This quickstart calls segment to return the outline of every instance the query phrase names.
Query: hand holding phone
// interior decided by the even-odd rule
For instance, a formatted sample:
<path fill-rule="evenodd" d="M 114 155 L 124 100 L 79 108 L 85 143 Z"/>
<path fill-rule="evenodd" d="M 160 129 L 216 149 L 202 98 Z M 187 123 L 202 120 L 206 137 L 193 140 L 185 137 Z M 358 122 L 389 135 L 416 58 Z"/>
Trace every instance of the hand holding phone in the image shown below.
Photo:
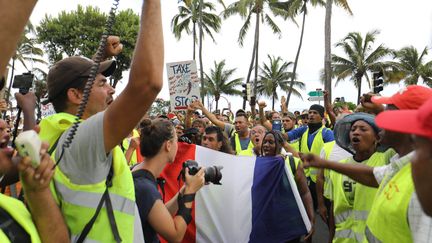
<path fill-rule="evenodd" d="M 281 120 L 273 120 L 272 123 L 272 130 L 277 131 L 282 131 L 282 124 Z"/>

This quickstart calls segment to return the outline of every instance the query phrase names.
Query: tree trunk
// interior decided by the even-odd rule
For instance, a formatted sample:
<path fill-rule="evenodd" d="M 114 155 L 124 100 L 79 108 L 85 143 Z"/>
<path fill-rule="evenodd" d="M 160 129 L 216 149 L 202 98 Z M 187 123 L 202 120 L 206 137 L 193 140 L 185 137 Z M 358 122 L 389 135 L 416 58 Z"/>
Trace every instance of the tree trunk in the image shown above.
<path fill-rule="evenodd" d="M 260 13 L 257 13 L 256 24 L 256 36 L 255 34 L 256 41 L 255 39 L 256 44 L 255 57 L 255 73 L 254 80 L 253 84 L 251 88 L 251 106 L 255 104 L 257 84 L 258 78 L 258 71 L 259 53 L 259 31 L 260 27 L 259 23 L 260 19 Z"/>
<path fill-rule="evenodd" d="M 275 111 L 274 104 L 275 106 L 275 102 L 276 90 L 273 91 L 272 102 L 272 111 Z"/>
<path fill-rule="evenodd" d="M 194 21 L 193 26 L 193 60 L 196 60 L 196 24 Z"/>
<path fill-rule="evenodd" d="M 199 52 L 200 66 L 200 70 L 201 88 L 201 98 L 203 105 L 204 103 L 204 86 L 203 69 L 202 50 L 203 31 L 202 20 L 202 16 L 203 0 L 200 0 L 199 11 L 199 34 Z"/>
<path fill-rule="evenodd" d="M 291 96 L 296 75 L 296 71 L 298 63 L 300 53 L 302 45 L 304 33 L 305 23 L 306 13 L 307 15 L 306 6 L 306 1 L 304 1 L 303 11 L 303 15 L 302 26 L 299 44 L 295 60 L 293 69 L 293 73 L 292 75 L 288 93 L 287 95 L 286 106 L 288 108 Z"/>
<path fill-rule="evenodd" d="M 324 68 L 325 78 L 324 89 L 328 92 L 328 96 L 330 101 L 332 100 L 332 79 L 331 58 L 331 25 L 332 5 L 332 1 L 334 0 L 327 0 L 326 3 L 325 27 L 325 47 Z"/>
<path fill-rule="evenodd" d="M 215 108 L 216 112 L 218 110 L 218 106 L 219 98 L 214 99 L 216 100 L 216 110 Z"/>
<path fill-rule="evenodd" d="M 249 83 L 250 81 L 251 74 L 253 69 L 255 60 L 256 53 L 256 49 L 257 41 L 256 43 L 257 37 L 256 39 L 257 30 L 259 23 L 260 22 L 257 22 L 255 28 L 255 33 L 253 49 L 251 61 L 247 76 L 246 83 Z M 246 108 L 246 98 L 244 98 L 243 103 L 243 110 L 247 109 Z"/>
<path fill-rule="evenodd" d="M 358 86 L 358 94 L 357 105 L 361 104 L 360 103 L 361 92 L 362 82 L 362 76 L 358 77 L 356 77 L 356 79 Z"/>
<path fill-rule="evenodd" d="M 11 74 L 9 86 L 7 91 L 5 101 L 6 101 L 6 105 L 9 106 L 9 102 L 11 90 L 13 83 L 14 74 L 15 58 L 13 58 L 12 61 Z M 3 113 L 3 119 L 5 119 L 7 111 L 7 108 Z M 3 98 L 2 96 L 1 98 Z"/>

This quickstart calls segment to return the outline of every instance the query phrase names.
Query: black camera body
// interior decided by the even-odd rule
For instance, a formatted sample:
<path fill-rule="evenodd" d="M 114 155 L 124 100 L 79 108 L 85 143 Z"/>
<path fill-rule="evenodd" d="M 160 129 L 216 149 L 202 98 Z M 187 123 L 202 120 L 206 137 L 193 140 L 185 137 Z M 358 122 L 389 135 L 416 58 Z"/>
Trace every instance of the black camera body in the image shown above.
<path fill-rule="evenodd" d="M 34 76 L 31 72 L 26 72 L 28 73 L 24 73 L 21 75 L 15 75 L 12 87 L 18 89 L 21 94 L 25 94 L 28 93 L 33 84 Z"/>
<path fill-rule="evenodd" d="M 223 169 L 223 166 L 213 166 L 205 168 L 205 182 L 208 183 L 212 183 L 217 185 L 221 185 L 220 181 L 222 178 L 221 169 Z M 186 169 L 187 167 L 189 170 L 189 174 L 191 175 L 195 175 L 201 168 L 197 162 L 193 160 L 188 160 L 183 163 L 183 167 L 181 172 L 183 181 L 185 181 L 185 177 Z"/>

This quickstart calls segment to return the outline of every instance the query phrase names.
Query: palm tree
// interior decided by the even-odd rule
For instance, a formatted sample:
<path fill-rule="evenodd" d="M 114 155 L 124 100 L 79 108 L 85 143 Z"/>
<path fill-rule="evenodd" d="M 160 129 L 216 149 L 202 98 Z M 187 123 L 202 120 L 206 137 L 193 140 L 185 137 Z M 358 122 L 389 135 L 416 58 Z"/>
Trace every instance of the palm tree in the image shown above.
<path fill-rule="evenodd" d="M 336 5 L 343 7 L 342 8 L 345 10 L 351 15 L 353 14 L 348 4 L 347 0 L 326 0 L 326 4 L 325 6 L 326 10 L 325 17 L 325 45 L 324 68 L 324 74 L 325 78 L 324 87 L 328 92 L 328 96 L 331 101 L 331 97 L 332 83 L 331 84 L 333 73 L 332 75 L 331 58 L 331 24 L 332 6 L 334 1 Z"/>
<path fill-rule="evenodd" d="M 370 82 L 367 73 L 373 71 L 382 71 L 388 67 L 388 63 L 382 62 L 383 57 L 391 54 L 391 50 L 383 46 L 383 44 L 379 45 L 375 50 L 372 46 L 374 44 L 376 37 L 379 33 L 378 31 L 372 31 L 367 33 L 364 39 L 359 32 L 351 32 L 341 41 L 336 44 L 336 47 L 340 47 L 345 53 L 347 57 L 336 56 L 338 55 L 332 55 L 332 67 L 334 74 L 337 79 L 336 84 L 341 80 L 348 78 L 351 80 L 358 89 L 358 97 L 357 104 L 360 100 L 362 80 L 365 75 L 370 87 Z"/>
<path fill-rule="evenodd" d="M 432 60 L 425 63 L 425 57 L 428 53 L 428 49 L 426 46 L 423 50 L 420 55 L 416 48 L 412 46 L 408 46 L 394 52 L 394 57 L 398 60 L 394 62 L 390 62 L 396 71 L 389 74 L 389 76 L 393 77 L 389 82 L 397 82 L 403 79 L 406 85 L 410 85 L 417 84 L 420 77 L 423 79 L 424 83 L 431 87 L 432 87 Z"/>
<path fill-rule="evenodd" d="M 303 13 L 300 39 L 298 48 L 294 63 L 293 70 L 293 75 L 291 75 L 291 79 L 290 88 L 288 92 L 286 106 L 288 107 L 294 83 L 294 79 L 296 76 L 296 72 L 299 58 L 302 45 L 305 25 L 306 16 L 308 11 L 307 7 L 309 3 L 313 6 L 315 6 L 319 5 L 323 6 L 324 4 L 323 0 L 288 0 L 287 2 L 281 3 L 285 5 L 284 8 L 291 12 L 288 16 L 298 15 L 299 13 Z"/>
<path fill-rule="evenodd" d="M 193 60 L 195 60 L 196 54 L 196 43 L 198 42 L 197 31 L 197 24 L 199 28 L 200 6 L 200 0 L 191 0 L 189 1 L 182 1 L 183 5 L 179 6 L 179 14 L 175 15 L 171 21 L 171 25 L 172 31 L 177 39 L 180 40 L 184 32 L 189 35 L 192 34 L 193 40 Z M 221 25 L 221 21 L 220 17 L 212 12 L 216 10 L 215 5 L 209 2 L 203 2 L 202 7 L 202 15 L 203 29 L 212 40 L 215 41 L 213 33 L 218 33 L 220 29 Z"/>
<path fill-rule="evenodd" d="M 218 63 L 215 60 L 214 65 L 214 69 L 211 68 L 210 75 L 205 74 L 205 85 L 206 83 L 205 92 L 209 95 L 214 96 L 216 103 L 216 111 L 218 108 L 218 102 L 222 94 L 231 95 L 242 95 L 242 92 L 236 87 L 242 84 L 243 78 L 230 79 L 231 77 L 236 70 L 237 69 L 226 69 L 225 65 L 225 60 Z"/>
<path fill-rule="evenodd" d="M 272 15 L 277 16 L 283 16 L 286 18 L 290 17 L 289 12 L 282 8 L 279 1 L 271 0 L 239 0 L 229 5 L 223 13 L 224 19 L 236 14 L 240 15 L 245 21 L 240 30 L 238 38 L 238 43 L 243 47 L 244 39 L 250 27 L 252 15 L 255 15 L 255 31 L 251 62 L 249 68 L 246 83 L 249 83 L 253 67 L 255 66 L 255 81 L 252 89 L 251 96 L 255 98 L 256 81 L 258 78 L 258 55 L 259 45 L 260 27 L 260 23 L 265 23 L 270 26 L 274 34 L 276 34 L 281 38 L 281 30 L 272 18 Z M 254 100 L 250 102 L 253 104 Z M 243 106 L 245 106 L 244 102 Z"/>
<path fill-rule="evenodd" d="M 19 61 L 28 71 L 32 71 L 27 67 L 27 61 L 47 64 L 43 59 L 37 58 L 43 56 L 43 52 L 41 48 L 36 47 L 37 42 L 36 38 L 29 37 L 29 35 L 35 34 L 35 30 L 33 25 L 29 22 L 26 26 L 22 35 L 20 42 L 19 42 L 15 53 L 12 57 L 11 72 L 10 81 L 7 93 L 6 94 L 6 102 L 9 103 L 10 94 L 13 80 L 14 76 L 15 66 L 16 61 Z"/>
<path fill-rule="evenodd" d="M 272 110 L 274 110 L 274 106 L 275 102 L 278 98 L 277 89 L 279 88 L 284 91 L 292 93 L 296 96 L 302 98 L 302 97 L 298 89 L 303 90 L 305 89 L 305 84 L 300 81 L 295 81 L 292 79 L 293 73 L 288 71 L 289 66 L 293 64 L 292 62 L 287 62 L 283 61 L 281 57 L 272 57 L 268 54 L 268 64 L 263 62 L 263 67 L 260 69 L 259 82 L 257 86 L 257 92 L 261 95 L 268 97 L 272 97 Z"/>

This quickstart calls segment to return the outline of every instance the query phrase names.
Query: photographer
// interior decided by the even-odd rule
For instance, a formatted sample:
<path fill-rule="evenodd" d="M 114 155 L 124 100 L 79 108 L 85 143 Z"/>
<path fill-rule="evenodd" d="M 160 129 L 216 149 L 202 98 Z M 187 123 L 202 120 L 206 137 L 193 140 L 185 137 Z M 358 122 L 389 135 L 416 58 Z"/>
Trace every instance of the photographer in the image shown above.
<path fill-rule="evenodd" d="M 195 194 L 204 184 L 204 169 L 202 168 L 193 176 L 188 174 L 188 168 L 185 177 L 185 186 L 183 186 L 177 195 L 164 205 L 160 193 L 158 192 L 156 179 L 161 173 L 167 164 L 173 162 L 177 153 L 177 136 L 173 124 L 169 121 L 161 119 L 142 121 L 140 146 L 142 155 L 145 157 L 145 161 L 134 168 L 133 174 L 135 189 L 136 200 L 141 220 L 145 242 L 159 242 L 157 234 L 169 242 L 181 242 L 185 234 L 188 225 L 192 219 L 192 203 L 194 200 Z M 174 218 L 171 215 L 177 214 Z"/>

